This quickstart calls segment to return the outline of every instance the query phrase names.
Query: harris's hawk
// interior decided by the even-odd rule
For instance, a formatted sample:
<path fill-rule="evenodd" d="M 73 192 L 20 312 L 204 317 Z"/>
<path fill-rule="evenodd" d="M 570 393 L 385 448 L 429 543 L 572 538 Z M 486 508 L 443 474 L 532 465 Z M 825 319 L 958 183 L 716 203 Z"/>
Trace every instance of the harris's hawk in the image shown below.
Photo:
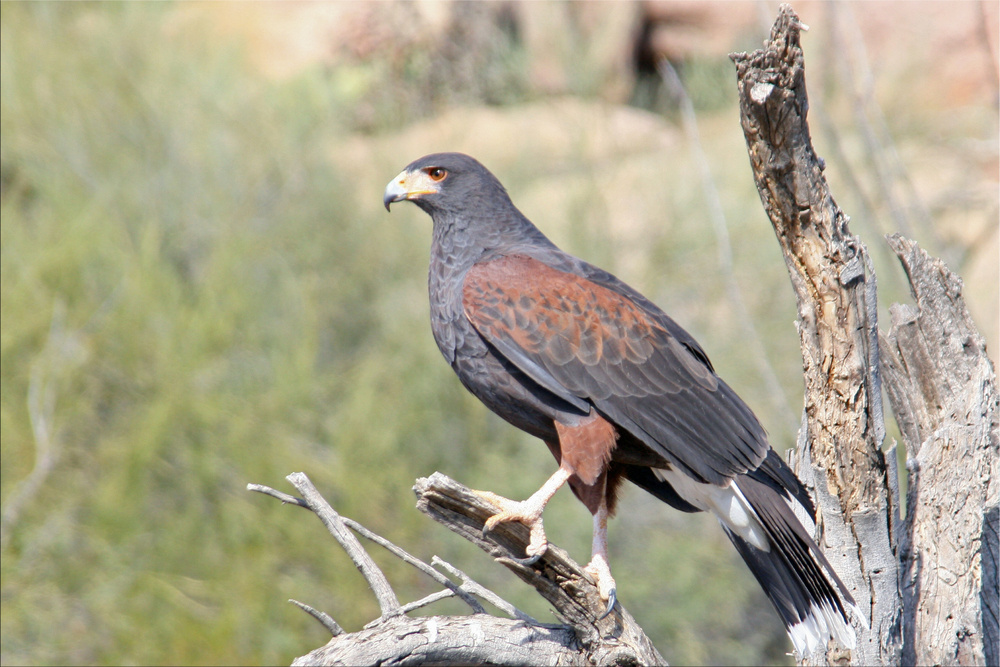
<path fill-rule="evenodd" d="M 475 159 L 455 152 L 424 156 L 407 166 L 384 190 L 384 205 L 410 200 L 433 218 L 433 235 L 429 275 L 431 326 L 437 345 L 466 388 L 502 418 L 546 442 L 560 467 L 527 501 L 515 502 L 490 493 L 483 493 L 500 511 L 487 522 L 487 530 L 504 521 L 520 521 L 532 530 L 526 563 L 537 561 L 547 547 L 541 516 L 547 501 L 566 482 L 594 516 L 593 554 L 586 571 L 595 579 L 609 613 L 615 604 L 615 585 L 608 563 L 606 531 L 620 484 L 627 479 L 682 512 L 712 511 L 779 613 L 798 653 L 806 655 L 832 638 L 852 648 L 856 637 L 849 619 L 850 609 L 864 622 L 852 598 L 793 510 L 793 505 L 812 518 L 816 511 L 801 482 L 767 443 L 765 432 L 750 409 L 716 373 L 699 343 L 654 304 L 613 275 L 560 250 L 515 207 L 499 180 Z"/>

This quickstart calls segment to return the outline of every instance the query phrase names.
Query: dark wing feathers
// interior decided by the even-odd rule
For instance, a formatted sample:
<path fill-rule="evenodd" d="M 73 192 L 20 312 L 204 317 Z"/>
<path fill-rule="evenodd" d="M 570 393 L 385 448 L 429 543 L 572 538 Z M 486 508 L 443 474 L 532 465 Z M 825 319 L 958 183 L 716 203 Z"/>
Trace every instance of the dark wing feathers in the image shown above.
<path fill-rule="evenodd" d="M 528 353 L 511 340 L 502 337 L 495 340 L 486 339 L 490 345 L 521 371 L 527 375 L 535 382 L 561 399 L 580 410 L 582 416 L 590 413 L 590 404 L 585 400 L 571 393 L 542 365 L 537 362 L 530 353 Z"/>
<path fill-rule="evenodd" d="M 757 469 L 747 473 L 751 478 L 760 483 L 769 486 L 776 492 L 788 498 L 794 498 L 806 511 L 812 520 L 816 521 L 816 510 L 807 490 L 785 461 L 773 450 L 769 450 L 765 459 Z"/>
<path fill-rule="evenodd" d="M 555 269 L 537 259 L 518 255 L 498 257 L 475 265 L 468 271 L 462 288 L 465 315 L 483 338 L 537 383 L 578 408 L 591 402 L 597 410 L 700 481 L 722 484 L 731 477 L 754 469 L 763 461 L 769 448 L 763 430 L 746 405 L 717 377 L 694 340 L 643 298 L 640 303 L 608 284 L 602 285 L 572 273 Z"/>

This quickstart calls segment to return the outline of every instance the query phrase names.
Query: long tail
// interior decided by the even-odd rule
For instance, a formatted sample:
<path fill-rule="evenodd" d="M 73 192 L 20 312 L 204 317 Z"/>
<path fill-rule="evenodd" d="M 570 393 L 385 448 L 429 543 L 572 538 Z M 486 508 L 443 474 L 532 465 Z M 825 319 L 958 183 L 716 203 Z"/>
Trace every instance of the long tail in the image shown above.
<path fill-rule="evenodd" d="M 750 475 L 737 477 L 735 483 L 762 525 L 767 536 L 770 548 L 766 551 L 759 549 L 721 521 L 724 530 L 747 564 L 781 617 L 798 653 L 804 656 L 825 645 L 830 637 L 845 647 L 853 649 L 857 643 L 850 616 L 855 615 L 863 622 L 864 618 L 844 584 L 796 516 L 786 499 L 794 497 L 775 489 L 773 485 L 761 479 L 763 471 L 759 469 Z M 775 460 L 784 465 L 780 458 L 774 455 Z"/>
<path fill-rule="evenodd" d="M 856 637 L 850 618 L 854 614 L 864 624 L 864 618 L 847 589 L 797 517 L 792 505 L 798 505 L 808 517 L 815 517 L 814 507 L 801 483 L 773 449 L 758 469 L 734 479 L 729 487 L 722 488 L 696 482 L 680 472 L 655 470 L 628 478 L 666 502 L 685 511 L 708 510 L 716 514 L 723 528 L 776 609 L 798 653 L 808 655 L 832 638 L 847 648 L 855 648 Z"/>

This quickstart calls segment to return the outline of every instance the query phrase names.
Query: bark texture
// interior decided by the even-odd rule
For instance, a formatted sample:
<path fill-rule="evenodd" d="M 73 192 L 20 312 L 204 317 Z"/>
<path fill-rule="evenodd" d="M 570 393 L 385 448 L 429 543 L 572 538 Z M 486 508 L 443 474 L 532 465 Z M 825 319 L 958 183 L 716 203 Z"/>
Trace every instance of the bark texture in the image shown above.
<path fill-rule="evenodd" d="M 486 520 L 497 511 L 494 507 L 462 485 L 439 472 L 428 478 L 419 479 L 414 489 L 418 496 L 418 509 L 480 547 L 530 585 L 552 604 L 557 615 L 572 628 L 580 653 L 579 657 L 585 664 L 606 665 L 665 665 L 665 661 L 639 626 L 620 602 L 611 614 L 599 620 L 604 604 L 596 587 L 578 564 L 563 550 L 551 543 L 541 559 L 532 566 L 525 566 L 511 559 L 522 557 L 530 538 L 528 528 L 517 522 L 502 523 L 486 537 L 481 534 Z"/>
<path fill-rule="evenodd" d="M 860 664 L 897 664 L 901 655 L 900 600 L 894 526 L 897 511 L 893 462 L 880 451 L 884 432 L 879 373 L 875 275 L 863 243 L 849 231 L 848 218 L 836 203 L 823 174 L 824 164 L 814 151 L 807 122 L 808 102 L 800 34 L 803 26 L 789 6 L 783 5 L 764 48 L 751 54 L 733 54 L 737 69 L 741 121 L 759 194 L 781 247 L 796 297 L 805 389 L 805 405 L 799 447 L 792 458 L 793 467 L 805 484 L 815 490 L 818 510 L 817 540 L 871 622 L 870 629 L 855 621 L 859 644 L 853 652 L 833 646 L 827 655 L 800 656 L 804 663 L 849 662 Z"/>
<path fill-rule="evenodd" d="M 996 530 L 1000 456 L 998 396 L 994 369 L 987 355 L 984 339 L 977 331 L 962 298 L 962 281 L 940 261 L 929 256 L 913 242 L 897 235 L 887 238 L 909 278 L 916 306 L 896 304 L 891 307 L 892 325 L 882 344 L 887 394 L 906 446 L 909 477 L 905 530 L 902 541 L 905 643 L 903 659 L 906 664 L 946 665 L 997 664 L 997 593 Z"/>
<path fill-rule="evenodd" d="M 476 614 L 468 616 L 395 617 L 358 632 L 335 637 L 327 644 L 295 660 L 292 664 L 298 666 L 367 665 L 491 665 L 515 667 L 528 664 L 573 665 L 581 664 L 579 651 L 574 648 L 574 636 L 571 628 L 535 626 L 524 621 L 501 618 L 484 614 Z"/>

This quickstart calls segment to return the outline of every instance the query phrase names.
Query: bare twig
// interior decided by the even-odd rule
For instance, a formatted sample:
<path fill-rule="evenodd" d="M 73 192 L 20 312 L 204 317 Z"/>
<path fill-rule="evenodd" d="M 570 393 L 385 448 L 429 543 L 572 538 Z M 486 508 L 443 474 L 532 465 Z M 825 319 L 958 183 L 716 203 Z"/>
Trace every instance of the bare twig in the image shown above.
<path fill-rule="evenodd" d="M 444 599 L 455 596 L 454 590 L 445 589 L 428 595 L 421 599 L 404 604 L 401 608 L 401 613 L 406 614 Z M 382 622 L 382 619 L 377 619 L 368 625 L 371 626 Z"/>
<path fill-rule="evenodd" d="M 377 598 L 383 618 L 400 614 L 401 605 L 384 574 L 371 558 L 346 526 L 339 515 L 319 493 L 304 473 L 292 473 L 285 478 L 301 493 L 304 500 L 346 552 L 369 584 Z"/>
<path fill-rule="evenodd" d="M 397 662 L 448 664 L 667 664 L 620 603 L 612 615 L 597 621 L 604 607 L 596 588 L 581 568 L 560 549 L 552 544 L 543 559 L 531 568 L 514 561 L 527 546 L 528 532 L 522 525 L 502 525 L 488 537 L 481 535 L 484 522 L 496 509 L 466 488 L 438 473 L 428 480 L 418 480 L 418 508 L 462 534 L 466 525 L 475 541 L 556 604 L 556 613 L 572 625 L 540 623 L 470 578 L 466 573 L 435 556 L 430 566 L 358 523 L 336 513 L 301 472 L 287 477 L 302 495 L 302 500 L 259 484 L 248 484 L 248 489 L 315 512 L 356 564 L 374 590 L 383 585 L 390 595 L 379 596 L 383 614 L 358 633 L 347 634 L 330 616 L 298 601 L 290 601 L 320 622 L 336 638 L 323 647 L 297 659 L 294 664 L 383 664 Z M 448 588 L 401 606 L 380 572 L 350 530 L 378 544 Z M 407 618 L 405 614 L 453 596 L 461 597 L 476 612 L 470 616 Z M 473 596 L 479 597 L 515 619 L 502 619 L 488 614 Z M 460 586 L 434 567 L 462 580 Z"/>
<path fill-rule="evenodd" d="M 249 483 L 247 486 L 247 490 L 264 494 L 275 498 L 279 500 L 284 504 L 294 505 L 306 509 L 310 509 L 309 505 L 303 500 L 294 496 L 287 494 L 264 485 Z"/>
<path fill-rule="evenodd" d="M 318 621 L 335 637 L 345 633 L 343 628 L 331 617 L 327 614 L 299 601 L 293 599 L 289 599 L 290 602 L 300 608 Z"/>
<path fill-rule="evenodd" d="M 435 556 L 432 563 L 443 567 L 451 574 L 460 578 L 463 583 L 457 584 L 432 566 L 423 561 L 352 519 L 338 515 L 343 524 L 366 539 L 379 545 L 400 559 L 426 574 L 445 587 L 448 591 L 434 593 L 420 600 L 408 603 L 400 608 L 401 613 L 407 613 L 445 598 L 455 596 L 464 601 L 474 613 L 486 613 L 485 609 L 473 596 L 478 596 L 510 616 L 539 625 L 543 625 L 493 592 L 474 581 L 468 575 Z M 261 493 L 277 499 L 284 503 L 312 510 L 306 501 L 264 485 L 251 483 L 246 486 L 249 491 Z"/>
<path fill-rule="evenodd" d="M 485 609 L 461 586 L 456 584 L 431 566 L 355 521 L 346 517 L 340 516 L 340 520 L 348 527 L 363 537 L 381 546 L 397 557 L 426 574 L 445 587 L 469 605 L 474 613 L 485 613 Z M 312 509 L 306 501 L 266 486 L 252 483 L 247 485 L 247 490 L 261 493 L 276 498 L 285 504 L 289 504 L 308 509 Z M 406 613 L 411 610 L 430 603 L 430 601 L 414 607 L 414 602 L 402 607 L 402 613 Z M 477 590 L 489 591 L 475 583 Z M 501 610 L 508 610 L 498 606 Z M 508 604 L 511 609 L 517 610 Z"/>
<path fill-rule="evenodd" d="M 479 597 L 510 616 L 540 626 L 545 625 L 519 609 L 492 591 L 484 587 L 462 571 L 436 556 L 432 560 L 432 564 L 448 571 L 451 575 L 459 577 L 462 582 L 462 589 Z"/>
<path fill-rule="evenodd" d="M 485 609 L 461 586 L 456 584 L 431 566 L 391 542 L 369 530 L 355 521 L 342 516 L 343 523 L 365 538 L 381 546 L 397 557 L 431 577 L 437 582 L 443 585 L 467 604 L 474 613 L 485 613 Z"/>

